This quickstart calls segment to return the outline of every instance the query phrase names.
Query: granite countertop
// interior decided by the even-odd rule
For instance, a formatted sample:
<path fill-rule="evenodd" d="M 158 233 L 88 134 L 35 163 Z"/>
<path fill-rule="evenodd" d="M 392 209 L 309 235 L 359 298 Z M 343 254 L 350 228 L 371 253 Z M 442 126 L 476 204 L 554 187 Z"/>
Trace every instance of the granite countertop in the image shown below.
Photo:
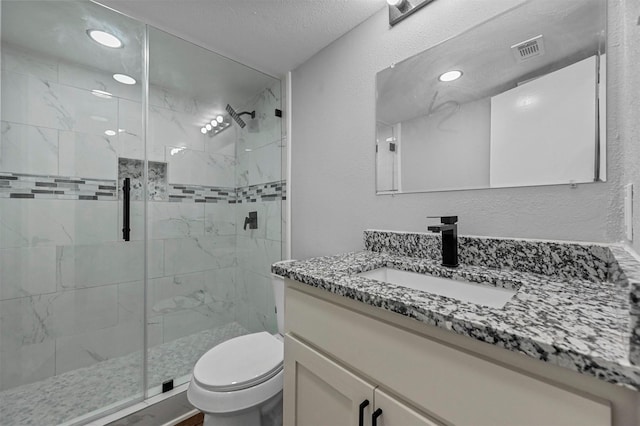
<path fill-rule="evenodd" d="M 619 283 L 486 267 L 475 265 L 462 265 L 457 268 L 441 267 L 439 260 L 366 250 L 299 261 L 280 262 L 273 265 L 271 270 L 276 274 L 373 306 L 400 314 L 426 324 L 441 328 L 585 374 L 590 375 L 602 380 L 640 391 L 640 368 L 631 363 L 629 291 L 622 291 Z M 502 308 L 492 308 L 353 275 L 358 273 L 379 268 L 384 266 L 465 281 L 480 282 L 499 287 L 517 289 L 515 296 Z"/>

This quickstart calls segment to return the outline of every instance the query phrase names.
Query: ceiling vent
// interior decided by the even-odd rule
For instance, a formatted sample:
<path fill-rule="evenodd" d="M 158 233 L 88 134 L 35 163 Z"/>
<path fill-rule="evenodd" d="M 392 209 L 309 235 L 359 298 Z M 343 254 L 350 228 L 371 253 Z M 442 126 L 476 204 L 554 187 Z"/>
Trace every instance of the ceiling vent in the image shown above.
<path fill-rule="evenodd" d="M 542 34 L 532 38 L 516 44 L 511 47 L 513 53 L 515 57 L 518 62 L 522 62 L 527 60 L 538 56 L 542 56 L 545 52 L 543 38 Z"/>

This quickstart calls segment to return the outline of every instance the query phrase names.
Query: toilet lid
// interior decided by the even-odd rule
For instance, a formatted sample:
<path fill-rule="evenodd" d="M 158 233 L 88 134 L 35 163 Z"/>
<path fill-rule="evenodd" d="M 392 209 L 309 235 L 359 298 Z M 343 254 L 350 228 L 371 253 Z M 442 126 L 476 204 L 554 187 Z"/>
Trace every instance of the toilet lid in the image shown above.
<path fill-rule="evenodd" d="M 283 343 L 265 331 L 234 338 L 220 344 L 211 349 L 201 357 L 194 367 L 193 377 L 200 385 L 214 391 L 228 391 L 244 389 L 263 382 L 274 376 L 282 369 L 283 361 Z"/>

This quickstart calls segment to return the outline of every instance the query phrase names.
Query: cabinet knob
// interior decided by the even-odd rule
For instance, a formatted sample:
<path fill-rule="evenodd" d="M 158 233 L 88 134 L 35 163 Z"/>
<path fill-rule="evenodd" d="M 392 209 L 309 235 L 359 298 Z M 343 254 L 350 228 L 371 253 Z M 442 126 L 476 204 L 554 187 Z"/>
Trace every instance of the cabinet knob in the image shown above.
<path fill-rule="evenodd" d="M 359 408 L 359 421 L 358 425 L 360 426 L 364 426 L 364 410 L 369 404 L 370 403 L 368 399 L 365 399 L 364 401 L 360 403 Z"/>
<path fill-rule="evenodd" d="M 376 409 L 372 415 L 372 426 L 377 426 L 377 418 L 381 416 L 383 412 L 382 409 L 378 408 L 377 411 Z"/>

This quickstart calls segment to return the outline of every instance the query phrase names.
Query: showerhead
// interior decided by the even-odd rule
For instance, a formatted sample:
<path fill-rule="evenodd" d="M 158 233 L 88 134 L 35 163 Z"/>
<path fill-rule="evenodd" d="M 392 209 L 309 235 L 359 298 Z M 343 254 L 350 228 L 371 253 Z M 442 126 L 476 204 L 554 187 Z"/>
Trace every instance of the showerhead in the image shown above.
<path fill-rule="evenodd" d="M 241 128 L 245 128 L 246 124 L 242 119 L 241 116 L 247 114 L 245 115 L 250 115 L 252 119 L 255 119 L 255 110 L 251 112 L 246 111 L 238 113 L 228 104 L 227 103 L 226 110 Z"/>

